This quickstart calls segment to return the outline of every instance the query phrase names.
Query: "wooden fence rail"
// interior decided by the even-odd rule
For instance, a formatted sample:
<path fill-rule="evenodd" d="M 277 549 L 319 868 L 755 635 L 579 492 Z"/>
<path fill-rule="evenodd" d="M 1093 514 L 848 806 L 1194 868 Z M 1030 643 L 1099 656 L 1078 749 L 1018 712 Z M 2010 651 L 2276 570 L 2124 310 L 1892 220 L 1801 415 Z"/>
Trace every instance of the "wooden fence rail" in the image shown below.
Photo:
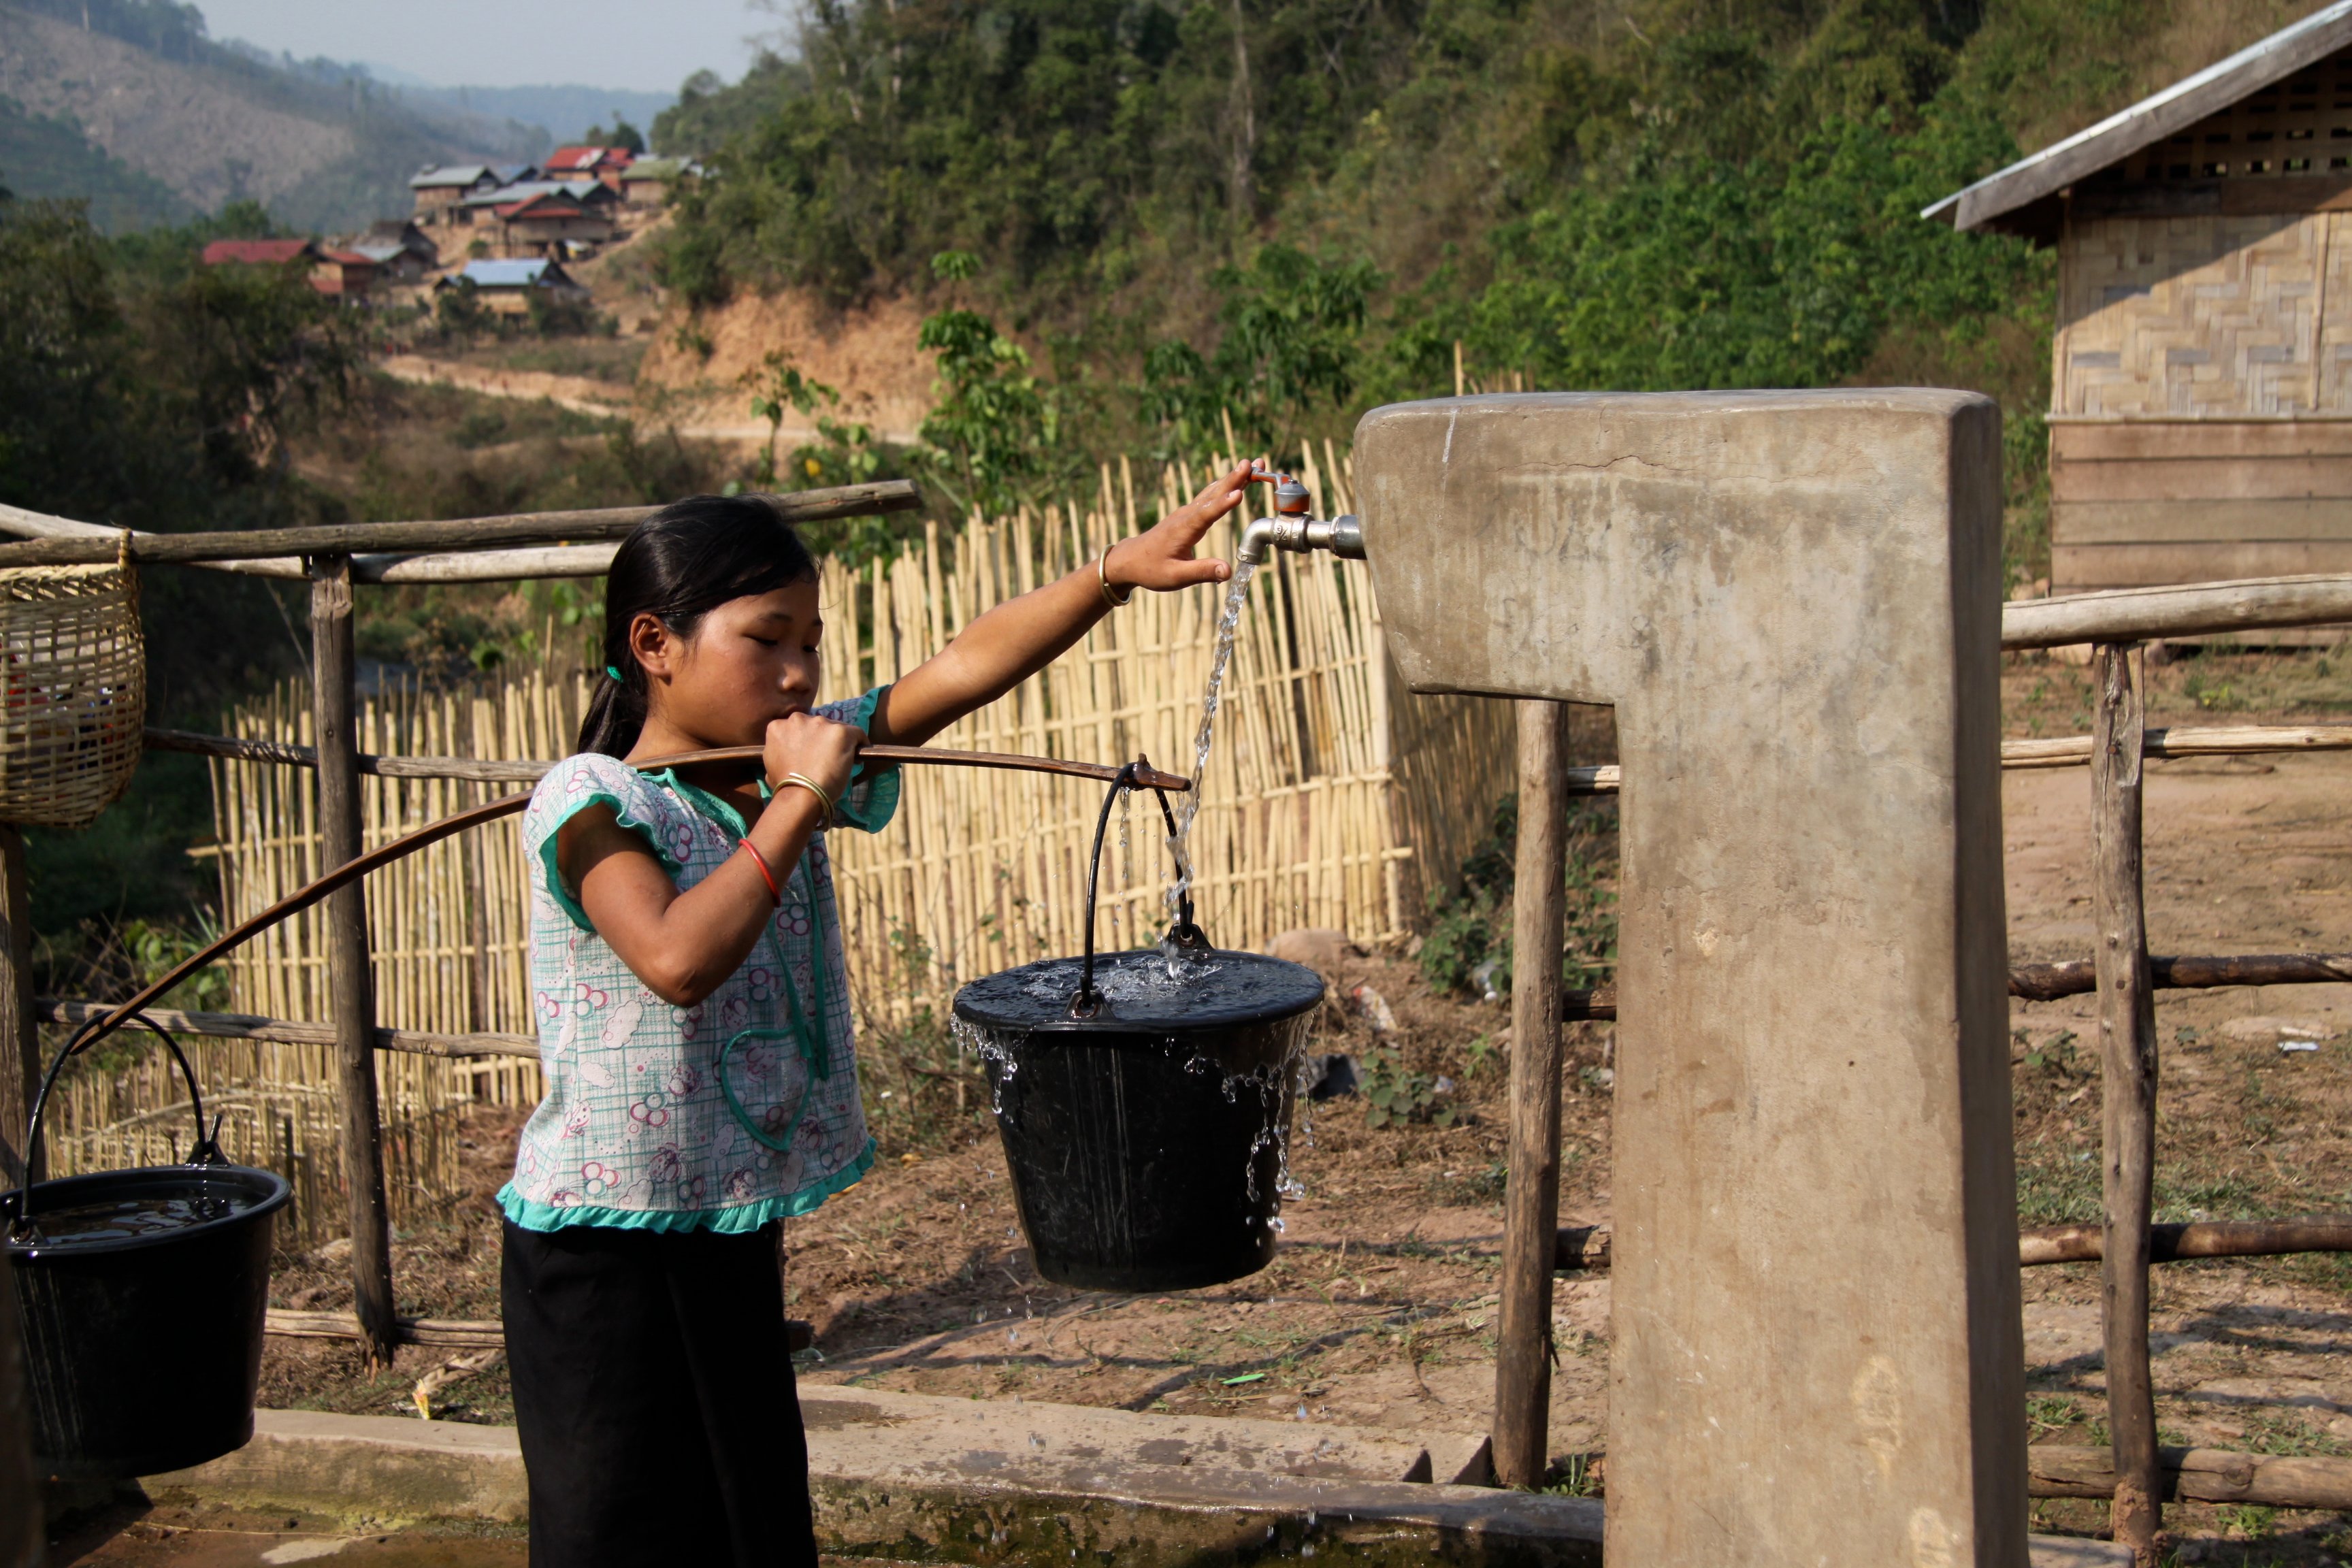
<path fill-rule="evenodd" d="M 2153 1029 L 2146 1026 L 2154 972 L 2140 916 L 2139 770 L 2146 757 L 2207 753 L 2150 738 L 2140 722 L 2129 644 L 2161 637 L 2242 632 L 2352 621 L 2352 574 L 2126 591 L 2006 605 L 2001 642 L 2009 648 L 2095 643 L 2102 693 L 2096 731 L 2086 742 L 2028 743 L 2016 765 L 2093 765 L 2102 946 L 2096 966 L 2109 1102 L 2106 1116 L 2105 1268 L 2116 1537 L 2149 1562 L 2166 1478 L 2156 1445 L 2147 1366 L 2147 1176 L 2156 1084 Z M 1475 708 L 1420 707 L 1391 685 L 1368 587 L 1329 561 L 1279 559 L 1259 583 L 1267 598 L 1256 639 L 1240 650 L 1235 677 L 1266 697 L 1260 721 L 1225 726 L 1220 766 L 1246 771 L 1271 809 L 1249 820 L 1244 811 L 1232 841 L 1284 867 L 1302 908 L 1348 909 L 1382 889 L 1390 925 L 1406 908 L 1402 863 L 1418 854 L 1422 866 L 1451 866 L 1460 820 L 1476 816 L 1480 782 L 1459 774 L 1417 778 L 1409 752 L 1433 735 L 1470 743 L 1463 755 L 1491 755 L 1498 749 Z M 357 851 L 368 829 L 350 641 L 351 584 L 389 580 L 401 563 L 365 561 L 363 552 L 508 552 L 506 561 L 408 563 L 420 581 L 542 571 L 570 574 L 584 563 L 544 554 L 562 541 L 618 538 L 643 509 L 237 534 L 126 536 L 139 561 L 278 570 L 301 555 L 313 585 L 314 660 L 322 679 L 310 706 L 320 775 L 316 806 L 300 806 L 305 838 L 327 853 Z M 1107 468 L 1095 506 L 968 529 L 950 564 L 933 536 L 922 556 L 877 564 L 870 583 L 828 577 L 874 637 L 828 643 L 828 682 L 838 690 L 891 679 L 943 644 L 950 625 L 1071 563 L 1137 522 L 1132 475 L 1121 465 L 1124 507 Z M 1059 893 L 1075 850 L 1056 838 L 1033 845 L 1035 809 L 1007 811 L 980 797 L 963 803 L 939 841 L 903 817 L 861 912 L 894 928 L 946 925 L 1008 906 L 1030 913 L 1007 924 L 1024 951 L 1066 944 L 1068 899 Z M 1146 674 L 1137 693 L 1105 667 L 1133 646 L 1144 653 L 1138 672 L 1196 668 L 1203 647 L 1203 616 L 1185 595 L 1041 676 L 1034 699 L 1014 698 L 986 720 L 1012 742 L 994 750 L 1076 748 L 1108 755 L 1148 739 L 1164 759 L 1185 735 L 1184 714 L 1199 682 Z M 332 920 L 335 937 L 320 998 L 336 1016 L 360 1330 L 377 1357 L 388 1357 L 404 1327 L 394 1312 L 383 1202 L 382 1123 L 375 1112 L 375 1021 L 365 910 L 355 895 Z M 20 943 L 21 900 L 7 906 L 0 1021 L 0 1130 L 21 1125 L 35 1012 Z M 0 565 L 113 561 L 126 535 L 0 510 L 0 530 L 37 536 L 0 547 Z M 1563 770 L 1549 747 L 1522 749 L 1519 785 L 1525 799 L 1615 788 L 1615 769 Z M 1042 900 L 991 889 L 963 868 L 927 884 L 925 868 L 978 840 L 1000 864 L 1010 856 Z M 1533 1373 L 1499 1392 L 1497 1430 L 1511 1426 L 1516 1447 L 1540 1455 L 1545 1421 Z M 912 487 L 871 487 L 791 499 L 814 518 L 913 506 Z M 1328 867 L 1295 861 L 1298 821 L 1360 818 L 1366 828 Z M 1272 908 L 1265 871 L 1240 858 L 1202 866 L 1203 889 Z M 1516 1365 L 1544 1366 L 1546 1323 L 1519 1313 L 1501 1353 Z M 1322 474 L 1308 476 L 1326 516 L 1345 505 L 1345 465 L 1328 450 Z M 1514 1116 L 1512 1169 L 1541 1170 L 1540 1156 L 1517 1145 L 1542 1130 L 1540 1115 Z M 2334 747 L 2337 737 L 2318 729 L 2292 742 L 2177 744 L 2284 751 Z M 1004 947 L 933 957 L 933 981 L 982 959 L 1018 962 Z M 0 883 L 22 887 L 22 840 L 0 833 Z M 472 984 L 478 1032 L 488 981 L 488 943 L 477 931 Z M 1371 809 L 1361 793 L 1373 781 L 1399 783 L 1395 805 Z M 446 771 L 405 775 L 425 786 L 453 787 L 482 776 Z M 1235 921 L 1219 933 L 1235 946 L 1263 941 L 1251 920 Z M 292 735 L 248 736 L 280 748 L 268 761 L 297 763 Z M 1528 930 L 1558 929 L 1558 910 L 1521 910 Z M 1521 900 L 1559 900 L 1554 881 L 1522 882 Z M 1549 1083 L 1513 1099 L 1557 1099 L 1556 1052 Z M 1151 894 L 1136 889 L 1127 900 L 1131 930 Z M 1450 817 L 1427 816 L 1434 802 L 1475 800 Z M 294 834 L 263 846 L 299 861 Z M 395 779 L 390 753 L 374 752 L 376 778 Z M 1339 651 L 1300 666 L 1291 649 Z"/>

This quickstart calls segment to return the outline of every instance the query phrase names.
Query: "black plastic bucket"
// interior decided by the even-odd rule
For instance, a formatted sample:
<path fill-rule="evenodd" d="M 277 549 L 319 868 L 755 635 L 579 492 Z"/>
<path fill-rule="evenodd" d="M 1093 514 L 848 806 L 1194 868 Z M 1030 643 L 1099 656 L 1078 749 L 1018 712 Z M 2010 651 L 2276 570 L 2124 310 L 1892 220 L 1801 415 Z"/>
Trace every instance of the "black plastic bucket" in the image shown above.
<path fill-rule="evenodd" d="M 1041 1277 L 1076 1288 L 1139 1292 L 1202 1288 L 1262 1269 L 1274 1255 L 1291 1113 L 1306 1036 L 1326 987 L 1312 969 L 1260 954 L 1211 950 L 1169 959 L 1157 950 L 1100 956 L 1092 964 L 1098 1001 L 1088 1016 L 1072 1016 L 1083 961 L 1049 960 L 986 977 L 962 988 L 953 1011 L 983 1057 L 1019 1215 Z"/>
<path fill-rule="evenodd" d="M 126 1479 L 183 1468 L 233 1452 L 251 1439 L 265 1328 L 274 1216 L 291 1198 L 289 1184 L 274 1173 L 226 1163 L 205 1120 L 199 1087 L 185 1056 L 169 1034 L 142 1015 L 130 1016 L 168 1048 L 187 1086 L 195 1133 L 188 1164 L 81 1174 L 0 1194 L 0 1223 L 20 1311 L 35 1460 L 42 1473 L 66 1481 Z M 47 1100 L 68 1060 L 119 1020 L 91 1020 L 58 1053 L 40 1085 L 26 1142 L 28 1163 L 37 1149 Z"/>
<path fill-rule="evenodd" d="M 236 1450 L 251 1438 L 263 1342 L 274 1214 L 290 1199 L 290 1186 L 277 1173 L 227 1163 L 102 1172 L 37 1184 L 32 1190 L 33 1224 L 28 1235 L 15 1227 L 26 1194 L 17 1190 L 0 1196 L 25 1342 L 34 1454 L 44 1474 L 72 1480 L 131 1478 L 185 1468 Z"/>

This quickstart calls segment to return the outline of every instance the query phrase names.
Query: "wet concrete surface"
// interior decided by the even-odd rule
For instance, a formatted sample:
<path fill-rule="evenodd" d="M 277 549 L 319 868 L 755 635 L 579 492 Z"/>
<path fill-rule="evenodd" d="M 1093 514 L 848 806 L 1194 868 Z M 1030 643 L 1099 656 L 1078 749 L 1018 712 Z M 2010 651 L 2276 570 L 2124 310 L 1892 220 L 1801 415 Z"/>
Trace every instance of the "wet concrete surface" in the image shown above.
<path fill-rule="evenodd" d="M 461 1531 L 420 1528 L 373 1532 L 341 1522 L 284 1514 L 262 1515 L 213 1507 L 165 1508 L 126 1502 L 79 1516 L 51 1541 L 51 1568 L 255 1568 L 331 1559 L 386 1568 L 522 1568 L 528 1560 L 528 1540 L 520 1528 L 493 1531 Z"/>
<path fill-rule="evenodd" d="M 213 1508 L 156 1508 L 130 1503 L 81 1520 L 52 1542 L 51 1568 L 274 1568 L 278 1565 L 325 1561 L 370 1568 L 522 1568 L 528 1560 L 528 1541 L 520 1527 L 492 1532 L 416 1527 L 380 1532 L 289 1515 L 261 1516 Z M 820 1560 L 830 1568 L 887 1568 L 877 1560 L 827 1556 Z"/>

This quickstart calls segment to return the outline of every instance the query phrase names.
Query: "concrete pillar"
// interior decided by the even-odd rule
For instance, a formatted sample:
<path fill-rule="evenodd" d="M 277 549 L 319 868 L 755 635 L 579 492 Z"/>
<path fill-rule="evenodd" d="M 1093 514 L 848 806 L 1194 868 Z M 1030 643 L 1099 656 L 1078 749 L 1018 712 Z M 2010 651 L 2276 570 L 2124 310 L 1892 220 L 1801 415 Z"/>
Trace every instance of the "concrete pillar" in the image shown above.
<path fill-rule="evenodd" d="M 1897 391 L 1462 397 L 1376 409 L 1359 425 L 1354 458 L 1370 563 L 1396 664 L 1414 689 L 1614 703 L 1623 772 L 1607 1554 L 1653 1567 L 2023 1568 L 2026 1511 L 1998 776 L 1999 422 L 1995 405 L 1972 394 Z"/>

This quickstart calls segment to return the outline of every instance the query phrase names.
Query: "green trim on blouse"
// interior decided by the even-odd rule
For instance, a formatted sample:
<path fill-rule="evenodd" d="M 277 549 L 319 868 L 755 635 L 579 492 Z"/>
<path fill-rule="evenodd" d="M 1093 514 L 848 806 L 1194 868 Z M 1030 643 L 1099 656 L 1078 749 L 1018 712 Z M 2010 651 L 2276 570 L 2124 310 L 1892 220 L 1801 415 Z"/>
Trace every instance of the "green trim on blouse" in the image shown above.
<path fill-rule="evenodd" d="M 627 1210 L 592 1205 L 551 1205 L 522 1198 L 509 1181 L 496 1196 L 505 1216 L 520 1228 L 544 1233 L 581 1225 L 661 1232 L 707 1231 L 724 1235 L 754 1232 L 772 1221 L 809 1214 L 830 1197 L 860 1181 L 872 1169 L 877 1147 L 871 1136 L 857 1159 L 826 1179 L 791 1195 L 710 1210 Z"/>
<path fill-rule="evenodd" d="M 540 847 L 547 888 L 576 927 L 584 931 L 593 931 L 593 923 L 562 877 L 558 859 L 561 827 L 585 808 L 601 803 L 613 806 L 619 826 L 640 834 L 673 879 L 684 868 L 662 842 L 656 826 L 631 816 L 625 803 L 615 795 L 602 789 L 589 792 L 566 807 Z"/>

